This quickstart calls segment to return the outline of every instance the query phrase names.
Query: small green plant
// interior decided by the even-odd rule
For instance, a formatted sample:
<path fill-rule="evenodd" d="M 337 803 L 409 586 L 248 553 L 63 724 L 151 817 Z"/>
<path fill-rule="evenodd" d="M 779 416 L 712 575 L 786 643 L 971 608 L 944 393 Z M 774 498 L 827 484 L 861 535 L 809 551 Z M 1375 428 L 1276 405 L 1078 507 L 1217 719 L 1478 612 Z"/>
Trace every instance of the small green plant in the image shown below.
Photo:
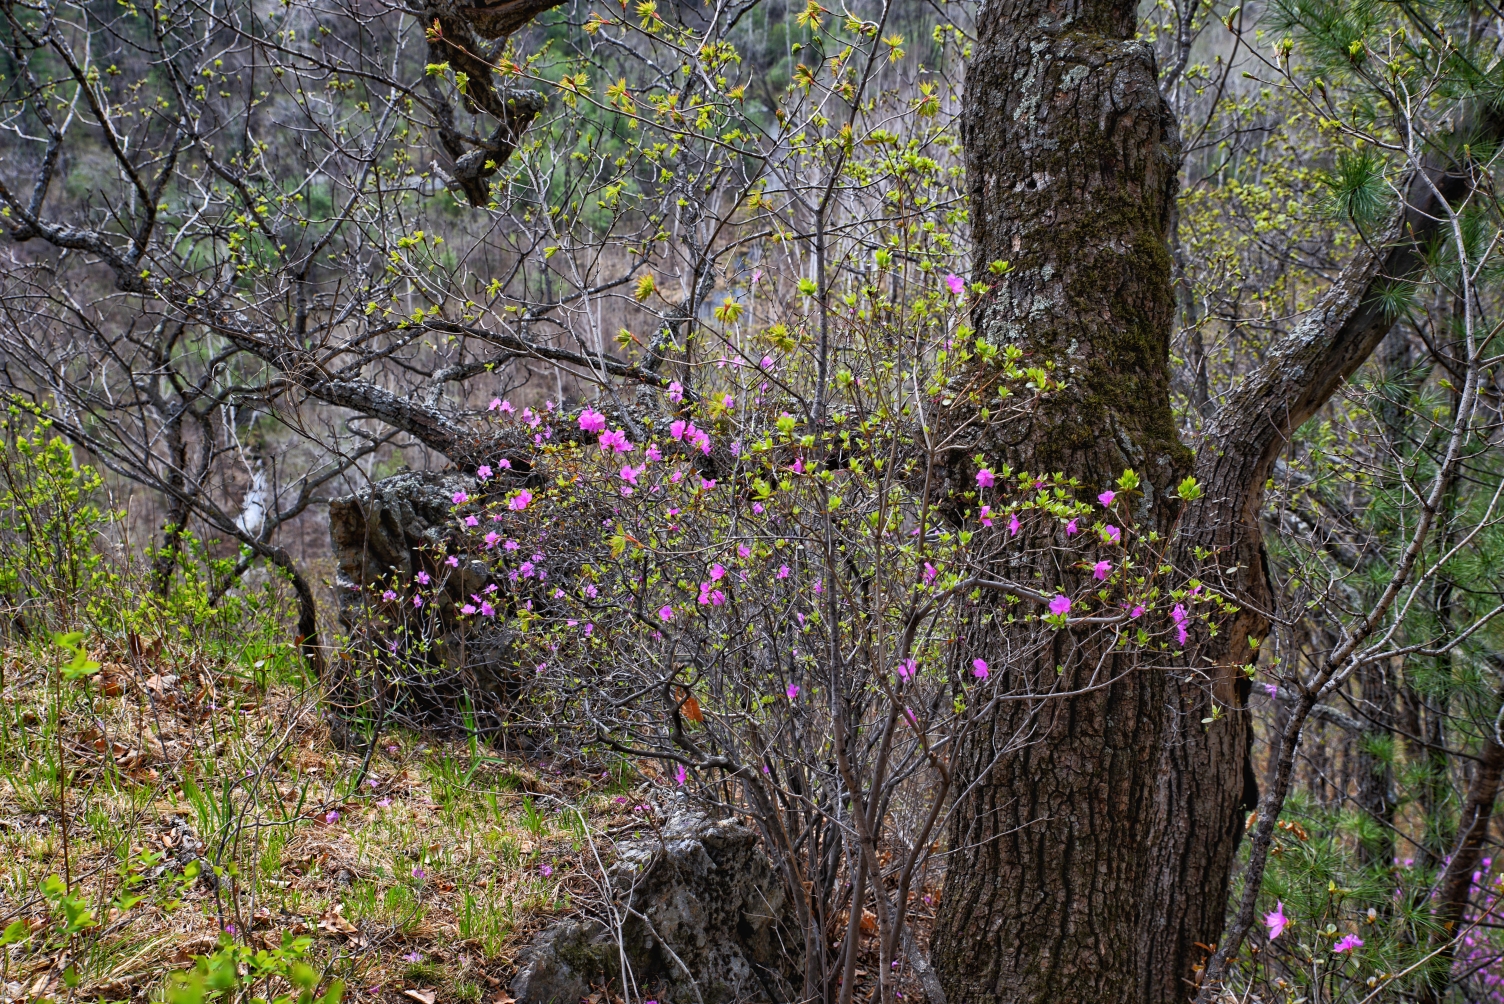
<path fill-rule="evenodd" d="M 545 827 L 545 820 L 534 804 L 531 796 L 525 796 L 523 802 L 523 825 L 536 838 L 542 838 Z"/>
<path fill-rule="evenodd" d="M 430 986 L 442 985 L 446 979 L 446 974 L 443 967 L 437 963 L 430 961 L 415 961 L 408 964 L 403 971 L 404 978 L 409 982 L 421 985 Z"/>
<path fill-rule="evenodd" d="M 82 931 L 97 925 L 97 921 L 84 898 L 78 895 L 57 875 L 52 875 L 42 883 L 41 891 L 58 920 L 55 933 L 60 941 L 65 941 Z"/>
<path fill-rule="evenodd" d="M 489 957 L 500 953 L 507 937 L 514 928 L 515 912 L 510 899 L 498 900 L 490 897 L 466 893 L 456 913 L 458 931 L 462 939 L 478 941 L 484 954 Z"/>
<path fill-rule="evenodd" d="M 284 933 L 280 948 L 254 950 L 235 943 L 227 935 L 222 936 L 216 950 L 208 956 L 197 956 L 189 972 L 172 975 L 167 995 L 168 1004 L 205 1004 L 209 1002 L 244 1000 L 256 1004 L 340 1004 L 344 989 L 343 981 L 332 980 L 322 995 L 314 996 L 320 981 L 319 973 L 305 960 L 312 938 Z"/>
<path fill-rule="evenodd" d="M 83 644 L 83 633 L 77 631 L 54 635 L 54 640 L 61 647 L 73 653 L 71 660 L 58 668 L 63 680 L 71 683 L 85 679 L 99 672 L 100 664 L 89 659 L 87 651 Z"/>

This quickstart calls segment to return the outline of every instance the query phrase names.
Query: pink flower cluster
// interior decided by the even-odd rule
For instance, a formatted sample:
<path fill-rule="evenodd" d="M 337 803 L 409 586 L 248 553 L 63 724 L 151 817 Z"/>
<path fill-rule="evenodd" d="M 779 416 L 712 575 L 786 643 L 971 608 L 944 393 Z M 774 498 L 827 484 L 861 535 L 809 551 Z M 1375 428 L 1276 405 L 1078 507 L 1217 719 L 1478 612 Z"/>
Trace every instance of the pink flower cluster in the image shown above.
<path fill-rule="evenodd" d="M 708 455 L 711 451 L 711 440 L 708 434 L 696 428 L 693 423 L 682 420 L 676 420 L 670 424 L 670 435 L 672 439 L 684 442 L 699 449 L 704 454 Z"/>

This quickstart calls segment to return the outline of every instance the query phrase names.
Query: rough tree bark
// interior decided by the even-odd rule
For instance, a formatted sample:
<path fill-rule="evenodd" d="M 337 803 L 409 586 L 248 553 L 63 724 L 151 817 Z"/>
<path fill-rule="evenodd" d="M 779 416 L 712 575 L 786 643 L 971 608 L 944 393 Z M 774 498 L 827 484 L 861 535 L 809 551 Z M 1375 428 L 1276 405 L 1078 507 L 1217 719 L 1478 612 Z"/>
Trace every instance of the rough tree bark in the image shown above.
<path fill-rule="evenodd" d="M 972 199 L 976 262 L 1007 259 L 1014 267 L 978 312 L 977 322 L 990 340 L 1018 345 L 1035 362 L 1051 362 L 1066 388 L 1043 401 L 1026 430 L 991 429 L 975 447 L 1019 470 L 1075 475 L 1094 495 L 1130 466 L 1144 479 L 1139 525 L 1164 531 L 1175 514 L 1167 492 L 1191 468 L 1192 455 L 1177 439 L 1169 398 L 1168 338 L 1174 311 L 1168 238 L 1173 219 L 1179 155 L 1177 125 L 1160 95 L 1152 49 L 1134 40 L 1135 4 L 1121 0 L 994 0 L 978 14 L 979 38 L 968 74 L 963 126 Z M 1150 855 L 1160 751 L 1170 719 L 1168 681 L 1061 631 L 1051 649 L 1010 659 L 1002 684 L 1012 689 L 1062 666 L 1067 691 L 1085 687 L 1098 664 L 1120 680 L 1079 698 L 1038 705 L 1006 702 L 957 754 L 958 792 L 947 884 L 933 945 L 949 1003 L 1143 1000 L 1139 964 L 1144 902 L 1164 864 Z M 979 622 L 967 637 L 967 653 L 994 657 L 1011 647 L 1005 628 Z M 1023 730 L 1034 739 L 1021 752 L 998 759 L 995 747 Z M 1070 569 L 1048 569 L 1037 589 L 1072 588 Z"/>
<path fill-rule="evenodd" d="M 1437 152 L 1407 187 L 1405 208 L 1353 260 L 1309 315 L 1223 406 L 1194 457 L 1177 439 L 1168 397 L 1167 345 L 1173 310 L 1168 235 L 1174 212 L 1178 147 L 1177 123 L 1158 94 L 1153 52 L 1133 38 L 1135 5 L 1125 0 L 990 0 L 983 4 L 963 115 L 977 263 L 1007 258 L 1014 267 L 977 311 L 977 326 L 991 340 L 1019 345 L 1035 363 L 1051 362 L 1067 388 L 1045 400 L 1026 429 L 992 430 L 968 446 L 1023 470 L 1074 475 L 1089 499 L 1128 466 L 1145 479 L 1137 526 L 1164 531 L 1178 516 L 1183 563 L 1197 546 L 1214 549 L 1242 611 L 1213 638 L 1201 638 L 1181 672 L 1141 671 L 1061 630 L 1051 650 L 1011 656 L 1006 672 L 1016 682 L 1060 667 L 1069 691 L 1086 684 L 1094 663 L 1116 671 L 1113 685 L 1052 705 L 1007 704 L 958 753 L 951 867 L 935 936 L 935 957 L 949 1001 L 1173 1002 L 1192 996 L 1201 965 L 1222 934 L 1231 865 L 1258 788 L 1251 767 L 1246 673 L 1274 609 L 1258 523 L 1265 482 L 1288 439 L 1371 353 L 1392 324 L 1375 294 L 1384 284 L 1416 276 L 1442 213 L 1437 198 L 1460 198 L 1469 180 Z M 957 656 L 1018 651 L 1001 628 L 978 617 Z M 1205 493 L 1181 511 L 1168 490 L 1186 472 L 1194 472 Z M 1040 589 L 1072 588 L 1071 569 L 1029 569 L 1043 573 Z M 995 746 L 1023 729 L 1035 740 L 1019 752 L 999 758 Z M 1213 701 L 1226 712 L 1216 723 L 1200 723 Z"/>

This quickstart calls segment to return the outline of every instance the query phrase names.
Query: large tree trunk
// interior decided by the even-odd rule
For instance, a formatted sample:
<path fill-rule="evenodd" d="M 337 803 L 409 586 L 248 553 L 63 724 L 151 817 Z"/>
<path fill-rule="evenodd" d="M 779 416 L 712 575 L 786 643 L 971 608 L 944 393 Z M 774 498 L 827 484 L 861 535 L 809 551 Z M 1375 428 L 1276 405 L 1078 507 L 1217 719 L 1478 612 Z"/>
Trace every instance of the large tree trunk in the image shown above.
<path fill-rule="evenodd" d="M 985 4 L 979 16 L 980 36 L 968 74 L 964 129 L 977 261 L 1008 259 L 1014 266 L 976 317 L 988 339 L 1024 348 L 1031 363 L 1052 363 L 1066 389 L 1041 403 L 1027 429 L 989 429 L 976 448 L 1018 470 L 1075 475 L 1092 498 L 1129 466 L 1145 479 L 1139 527 L 1164 531 L 1175 513 L 1168 489 L 1191 468 L 1191 454 L 1177 439 L 1169 402 L 1168 337 L 1174 311 L 1168 243 L 1177 181 L 1179 134 L 1159 91 L 1151 47 L 1133 40 L 1136 4 L 1122 0 L 1005 0 Z M 1068 701 L 1003 704 L 957 754 L 958 792 L 946 889 L 933 945 L 949 1002 L 1125 1002 L 1143 999 L 1140 970 L 1146 897 L 1167 865 L 1150 852 L 1162 745 L 1178 696 L 1168 676 L 1130 671 L 1111 686 Z M 1082 688 L 1101 659 L 1118 675 L 1132 666 L 1063 630 L 1048 649 L 1008 660 L 1000 685 L 1022 691 L 1032 679 L 1055 681 L 1059 665 L 1066 691 Z M 1005 627 L 979 618 L 966 637 L 965 660 L 1019 650 Z M 1052 567 L 1036 588 L 1071 590 L 1075 571 Z M 998 749 L 1023 733 L 1030 739 L 1020 751 L 999 758 Z M 1182 907 L 1200 906 L 1195 893 L 1182 897 Z"/>
<path fill-rule="evenodd" d="M 1020 346 L 1034 363 L 1052 363 L 1066 389 L 1043 400 L 1026 429 L 990 430 L 965 449 L 1034 473 L 1060 471 L 1080 479 L 1087 500 L 1129 466 L 1144 478 L 1144 497 L 1134 516 L 1140 529 L 1166 530 L 1178 514 L 1168 488 L 1193 469 L 1205 494 L 1179 514 L 1181 564 L 1199 547 L 1212 549 L 1242 610 L 1212 638 L 1200 638 L 1182 672 L 1138 671 L 1080 697 L 1036 705 L 1007 703 L 958 751 L 950 867 L 935 939 L 935 959 L 951 1004 L 974 1001 L 1175 1002 L 1192 996 L 1201 964 L 1222 935 L 1229 878 L 1245 812 L 1256 800 L 1245 670 L 1275 608 L 1258 527 L 1264 483 L 1288 438 L 1371 353 L 1391 324 L 1374 289 L 1415 275 L 1442 213 L 1438 196 L 1455 201 L 1469 184 L 1440 150 L 1409 183 L 1403 208 L 1383 233 L 1373 234 L 1307 318 L 1270 352 L 1265 367 L 1237 388 L 1211 423 L 1195 460 L 1177 439 L 1168 400 L 1167 342 L 1173 310 L 1167 237 L 1175 209 L 1177 127 L 1159 95 L 1152 51 L 1133 37 L 1135 5 L 1122 0 L 986 0 L 981 11 L 963 118 L 977 263 L 1007 258 L 1015 267 L 977 309 L 976 325 L 991 340 Z M 1020 688 L 1060 667 L 1068 691 L 1085 684 L 1093 663 L 1126 673 L 1126 654 L 1100 652 L 1068 630 L 1046 652 L 1009 646 L 1008 628 L 978 614 L 956 657 L 1029 651 L 1007 659 L 1001 684 Z M 1042 590 L 1074 587 L 1071 568 L 1036 568 Z M 1021 734 L 1031 740 L 1016 752 L 999 752 Z M 1224 714 L 1204 725 L 1213 703 Z"/>

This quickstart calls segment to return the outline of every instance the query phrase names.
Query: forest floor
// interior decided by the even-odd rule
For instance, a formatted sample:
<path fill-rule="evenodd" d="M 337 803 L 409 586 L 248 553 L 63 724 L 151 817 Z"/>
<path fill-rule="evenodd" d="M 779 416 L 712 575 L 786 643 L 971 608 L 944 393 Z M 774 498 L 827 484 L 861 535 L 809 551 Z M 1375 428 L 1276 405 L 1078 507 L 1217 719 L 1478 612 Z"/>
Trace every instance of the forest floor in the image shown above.
<path fill-rule="evenodd" d="M 310 965 L 322 981 L 344 980 L 346 1001 L 504 1002 L 516 952 L 531 934 L 590 888 L 596 833 L 633 829 L 633 809 L 657 783 L 644 773 L 593 774 L 501 756 L 482 745 L 442 743 L 394 732 L 338 750 L 314 694 L 291 683 L 267 683 L 257 666 L 240 670 L 94 653 L 101 670 L 71 681 L 31 653 L 10 652 L 0 677 L 0 941 L 0 1000 L 165 1000 L 175 972 L 229 944 Z"/>

